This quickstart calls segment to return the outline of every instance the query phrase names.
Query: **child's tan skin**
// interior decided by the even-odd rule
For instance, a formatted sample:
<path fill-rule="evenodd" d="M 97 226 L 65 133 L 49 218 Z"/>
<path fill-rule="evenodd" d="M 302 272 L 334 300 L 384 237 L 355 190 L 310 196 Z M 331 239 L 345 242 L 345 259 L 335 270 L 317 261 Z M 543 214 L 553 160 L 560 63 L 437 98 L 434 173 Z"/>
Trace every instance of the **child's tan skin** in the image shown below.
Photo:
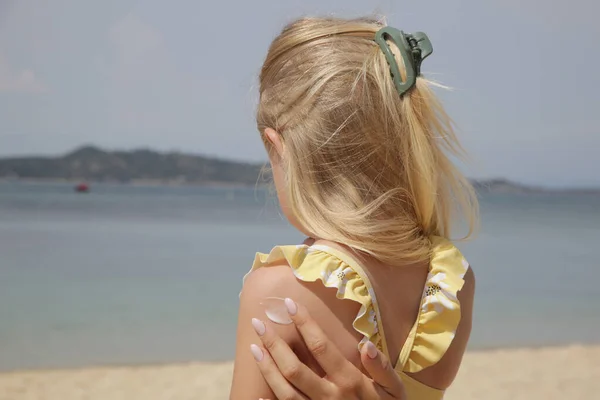
<path fill-rule="evenodd" d="M 279 399 L 303 399 L 307 396 L 311 399 L 344 400 L 406 400 L 407 396 L 402 381 L 386 357 L 369 341 L 361 349 L 361 362 L 367 373 L 362 372 L 339 352 L 335 343 L 329 339 L 303 306 L 290 299 L 285 299 L 290 318 L 300 333 L 305 344 L 326 374 L 326 379 L 322 378 L 302 363 L 287 344 L 270 329 L 260 336 L 264 348 L 260 349 L 261 360 L 256 362 L 269 385 Z"/>

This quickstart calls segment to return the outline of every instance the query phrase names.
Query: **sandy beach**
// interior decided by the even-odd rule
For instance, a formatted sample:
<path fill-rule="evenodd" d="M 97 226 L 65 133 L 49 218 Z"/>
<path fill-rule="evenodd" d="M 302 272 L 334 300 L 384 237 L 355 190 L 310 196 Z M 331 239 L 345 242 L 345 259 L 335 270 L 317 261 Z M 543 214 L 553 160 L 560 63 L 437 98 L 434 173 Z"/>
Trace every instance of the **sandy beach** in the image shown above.
<path fill-rule="evenodd" d="M 10 372 L 0 374 L 0 400 L 129 400 L 133 399 L 156 400 L 176 399 L 181 400 L 226 400 L 228 396 L 232 367 L 231 363 L 210 364 L 206 363 L 192 363 L 157 366 L 121 367 L 105 367 L 64 370 Z M 503 399 L 520 399 L 569 400 L 597 398 L 600 388 L 600 346 L 574 346 L 532 349 L 509 349 L 471 352 L 466 355 L 459 376 L 453 386 L 447 391 L 446 400 L 484 399 L 488 400 Z"/>

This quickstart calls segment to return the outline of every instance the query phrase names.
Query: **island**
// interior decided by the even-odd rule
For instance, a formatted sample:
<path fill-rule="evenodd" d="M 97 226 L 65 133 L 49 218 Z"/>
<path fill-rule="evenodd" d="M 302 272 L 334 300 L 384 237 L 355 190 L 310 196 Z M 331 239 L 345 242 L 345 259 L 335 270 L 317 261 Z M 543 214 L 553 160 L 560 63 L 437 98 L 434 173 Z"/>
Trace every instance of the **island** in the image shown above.
<path fill-rule="evenodd" d="M 263 171 L 264 164 L 257 164 L 231 161 L 203 156 L 186 154 L 175 152 L 159 152 L 147 149 L 141 149 L 129 151 L 109 151 L 93 146 L 84 146 L 62 156 L 54 157 L 17 157 L 0 159 L 0 179 L 7 180 L 85 181 L 92 182 L 165 184 L 166 185 L 256 185 L 260 181 L 268 179 L 268 170 Z"/>

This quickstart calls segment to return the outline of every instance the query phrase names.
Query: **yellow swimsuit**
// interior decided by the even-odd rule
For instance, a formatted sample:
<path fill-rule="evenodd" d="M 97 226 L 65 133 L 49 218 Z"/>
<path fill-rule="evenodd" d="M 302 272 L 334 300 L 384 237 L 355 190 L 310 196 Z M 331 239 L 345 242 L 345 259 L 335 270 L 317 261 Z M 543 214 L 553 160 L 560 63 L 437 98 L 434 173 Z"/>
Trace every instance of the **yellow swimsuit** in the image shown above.
<path fill-rule="evenodd" d="M 438 400 L 443 398 L 444 391 L 429 387 L 408 376 L 405 372 L 416 373 L 438 362 L 449 348 L 461 318 L 460 306 L 456 293 L 462 288 L 469 265 L 458 249 L 449 240 L 439 237 L 432 238 L 433 252 L 426 284 L 423 292 L 419 314 L 400 353 L 395 369 L 403 380 L 409 400 Z M 359 346 L 369 340 L 375 344 L 384 354 L 388 354 L 387 347 L 376 297 L 370 281 L 358 262 L 349 255 L 327 246 L 317 244 L 310 246 L 305 245 L 277 246 L 268 254 L 257 253 L 251 272 L 258 268 L 287 262 L 297 278 L 306 282 L 321 280 L 326 287 L 337 288 L 337 298 L 352 300 L 362 305 L 353 323 L 353 328 L 364 336 Z"/>

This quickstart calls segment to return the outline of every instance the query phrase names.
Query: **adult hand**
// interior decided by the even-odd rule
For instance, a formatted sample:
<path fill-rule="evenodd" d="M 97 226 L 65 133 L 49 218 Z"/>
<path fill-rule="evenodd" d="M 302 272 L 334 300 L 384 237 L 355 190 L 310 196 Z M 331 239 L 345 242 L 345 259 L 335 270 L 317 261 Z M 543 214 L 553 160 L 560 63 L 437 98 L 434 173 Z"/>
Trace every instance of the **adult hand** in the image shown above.
<path fill-rule="evenodd" d="M 371 378 L 364 374 L 344 357 L 311 317 L 306 309 L 287 298 L 285 301 L 290 317 L 297 328 L 308 348 L 326 374 L 326 378 L 322 378 L 300 361 L 284 340 L 273 331 L 268 329 L 260 337 L 264 348 L 254 347 L 253 352 L 262 352 L 258 365 L 262 374 L 278 399 L 295 400 L 299 399 L 356 400 L 372 400 L 387 399 L 406 400 L 403 384 L 386 357 L 369 342 L 361 348 L 361 361 L 366 371 L 370 374 Z"/>

